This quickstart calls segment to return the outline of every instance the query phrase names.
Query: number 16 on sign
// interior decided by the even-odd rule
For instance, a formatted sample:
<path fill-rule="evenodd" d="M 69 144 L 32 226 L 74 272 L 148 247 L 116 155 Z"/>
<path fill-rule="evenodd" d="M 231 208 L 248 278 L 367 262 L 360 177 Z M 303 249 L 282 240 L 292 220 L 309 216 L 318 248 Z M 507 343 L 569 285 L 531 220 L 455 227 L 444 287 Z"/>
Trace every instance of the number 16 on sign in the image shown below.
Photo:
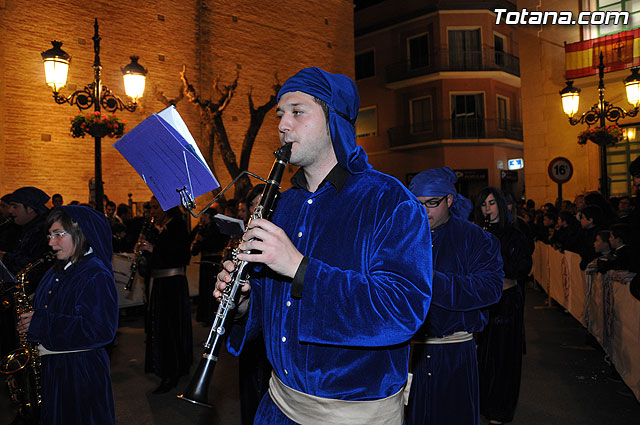
<path fill-rule="evenodd" d="M 550 161 L 548 168 L 548 173 L 551 179 L 558 184 L 558 199 L 560 203 L 562 200 L 562 184 L 570 180 L 572 176 L 573 172 L 573 168 L 571 162 L 567 159 L 563 157 L 557 157 Z"/>

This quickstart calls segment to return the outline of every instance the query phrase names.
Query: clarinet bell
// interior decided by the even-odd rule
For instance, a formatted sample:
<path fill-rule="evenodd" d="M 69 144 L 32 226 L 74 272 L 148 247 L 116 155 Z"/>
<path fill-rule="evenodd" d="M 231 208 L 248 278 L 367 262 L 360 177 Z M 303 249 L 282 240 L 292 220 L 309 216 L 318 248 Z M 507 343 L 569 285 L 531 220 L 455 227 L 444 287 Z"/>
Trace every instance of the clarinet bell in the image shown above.
<path fill-rule="evenodd" d="M 213 374 L 213 370 L 217 361 L 217 358 L 211 354 L 204 353 L 192 378 L 182 394 L 176 396 L 180 399 L 202 406 L 211 408 L 213 407 L 208 401 L 208 391 L 210 384 L 211 378 Z"/>

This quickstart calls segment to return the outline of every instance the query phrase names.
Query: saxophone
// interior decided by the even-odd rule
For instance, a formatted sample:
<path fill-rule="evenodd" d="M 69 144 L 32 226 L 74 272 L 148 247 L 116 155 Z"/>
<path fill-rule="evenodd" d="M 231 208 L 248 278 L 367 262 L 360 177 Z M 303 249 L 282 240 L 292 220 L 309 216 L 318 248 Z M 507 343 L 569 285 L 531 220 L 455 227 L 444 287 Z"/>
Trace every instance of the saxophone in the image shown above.
<path fill-rule="evenodd" d="M 149 237 L 149 233 L 155 221 L 155 217 L 151 217 L 150 219 L 146 221 L 143 225 L 136 243 L 134 247 L 134 257 L 131 266 L 130 272 L 130 276 L 128 282 L 124 285 L 124 290 L 129 291 L 133 291 L 133 283 L 135 279 L 136 275 L 138 271 L 140 259 L 142 254 L 142 250 L 140 248 L 141 242 Z"/>
<path fill-rule="evenodd" d="M 0 364 L 0 374 L 5 375 L 12 401 L 17 404 L 21 416 L 30 423 L 37 423 L 39 416 L 39 410 L 41 402 L 41 394 L 40 375 L 41 363 L 37 343 L 28 342 L 26 333 L 19 334 L 19 348 L 5 356 Z M 33 310 L 32 302 L 27 294 L 27 274 L 36 267 L 43 263 L 53 260 L 55 256 L 55 252 L 48 252 L 44 257 L 27 265 L 17 276 L 17 283 L 14 289 L 16 323 L 21 319 L 21 314 L 29 312 Z"/>
<path fill-rule="evenodd" d="M 235 309 L 240 293 L 240 289 L 249 279 L 247 267 L 250 263 L 238 259 L 237 255 L 240 251 L 235 249 L 233 255 L 235 269 L 232 273 L 230 282 L 224 290 L 216 315 L 207 340 L 204 345 L 205 349 L 195 372 L 185 390 L 178 398 L 202 406 L 212 407 L 208 402 L 208 390 L 210 382 L 226 332 L 225 327 L 228 323 L 229 313 Z M 274 153 L 276 158 L 270 173 L 259 204 L 255 209 L 249 221 L 260 218 L 269 220 L 274 210 L 285 168 L 290 159 L 291 153 L 291 143 L 286 143 Z"/>

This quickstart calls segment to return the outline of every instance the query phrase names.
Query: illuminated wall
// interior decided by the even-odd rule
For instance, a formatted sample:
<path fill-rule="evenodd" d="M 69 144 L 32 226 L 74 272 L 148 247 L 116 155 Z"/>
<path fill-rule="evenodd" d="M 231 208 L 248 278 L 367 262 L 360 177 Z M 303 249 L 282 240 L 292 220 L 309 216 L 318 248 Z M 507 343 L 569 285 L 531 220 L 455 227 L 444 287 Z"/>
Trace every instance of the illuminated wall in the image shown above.
<path fill-rule="evenodd" d="M 88 183 L 94 173 L 93 138 L 75 139 L 69 135 L 69 119 L 78 113 L 78 108 L 53 103 L 51 90 L 44 84 L 44 73 L 40 53 L 51 47 L 50 40 L 63 41 L 63 49 L 72 56 L 68 83 L 77 90 L 93 81 L 93 18 L 99 19 L 104 84 L 121 97 L 125 97 L 120 68 L 128 63 L 130 54 L 140 56 L 140 63 L 148 69 L 147 89 L 136 113 L 118 112 L 131 128 L 149 115 L 166 107 L 159 99 L 159 92 L 170 98 L 176 98 L 182 89 L 179 74 L 184 64 L 189 79 L 206 99 L 215 99 L 212 85 L 215 77 L 220 76 L 220 84 L 231 84 L 238 70 L 240 76 L 236 94 L 224 115 L 227 130 L 239 160 L 239 148 L 248 124 L 248 94 L 251 89 L 256 106 L 265 103 L 271 94 L 276 72 L 281 83 L 302 67 L 316 66 L 353 76 L 353 4 L 347 0 L 328 0 L 321 2 L 260 2 L 245 0 L 213 1 L 161 1 L 135 2 L 118 0 L 88 2 L 79 0 L 38 2 L 26 0 L 2 0 L 0 6 L 0 193 L 4 194 L 26 185 L 38 186 L 49 194 L 61 193 L 66 201 L 88 202 Z M 126 202 L 128 193 L 132 193 L 134 202 L 148 200 L 150 193 L 140 178 L 112 146 L 115 139 L 105 138 L 103 142 L 103 177 L 105 193 L 117 203 Z M 267 115 L 254 147 L 250 170 L 261 175 L 266 175 L 273 161 L 272 152 L 278 145 L 274 110 Z M 208 142 L 197 108 L 183 99 L 177 107 L 204 152 Z M 223 186 L 231 180 L 217 151 L 214 157 L 215 172 Z M 68 87 L 61 91 L 68 94 L 73 91 Z"/>

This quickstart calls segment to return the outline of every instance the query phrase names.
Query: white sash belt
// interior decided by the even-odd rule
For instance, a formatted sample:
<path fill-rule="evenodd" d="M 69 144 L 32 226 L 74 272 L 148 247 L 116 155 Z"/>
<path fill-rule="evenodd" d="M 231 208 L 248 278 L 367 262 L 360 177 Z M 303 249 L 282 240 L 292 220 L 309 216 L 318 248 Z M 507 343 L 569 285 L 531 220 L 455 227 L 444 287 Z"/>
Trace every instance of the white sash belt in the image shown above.
<path fill-rule="evenodd" d="M 94 349 L 82 349 L 78 350 L 60 351 L 51 351 L 47 349 L 41 344 L 38 344 L 38 349 L 40 356 L 59 354 L 63 354 L 81 352 L 93 350 Z"/>
<path fill-rule="evenodd" d="M 504 278 L 503 291 L 514 287 L 517 285 L 517 281 L 513 279 Z"/>
<path fill-rule="evenodd" d="M 155 279 L 170 277 L 181 275 L 185 274 L 185 267 L 176 267 L 178 268 L 156 269 L 151 270 L 151 277 Z"/>
<path fill-rule="evenodd" d="M 427 337 L 421 340 L 415 340 L 414 342 L 418 343 L 429 344 L 444 344 L 459 343 L 469 341 L 473 339 L 473 334 L 469 332 L 465 331 L 459 331 L 452 334 L 441 337 Z"/>
<path fill-rule="evenodd" d="M 409 374 L 407 382 L 397 393 L 383 399 L 362 401 L 351 401 L 326 398 L 310 395 L 288 387 L 272 372 L 269 387 L 269 395 L 279 409 L 290 419 L 302 425 L 402 425 L 404 417 L 404 407 L 407 403 L 411 384 L 412 375 Z"/>

